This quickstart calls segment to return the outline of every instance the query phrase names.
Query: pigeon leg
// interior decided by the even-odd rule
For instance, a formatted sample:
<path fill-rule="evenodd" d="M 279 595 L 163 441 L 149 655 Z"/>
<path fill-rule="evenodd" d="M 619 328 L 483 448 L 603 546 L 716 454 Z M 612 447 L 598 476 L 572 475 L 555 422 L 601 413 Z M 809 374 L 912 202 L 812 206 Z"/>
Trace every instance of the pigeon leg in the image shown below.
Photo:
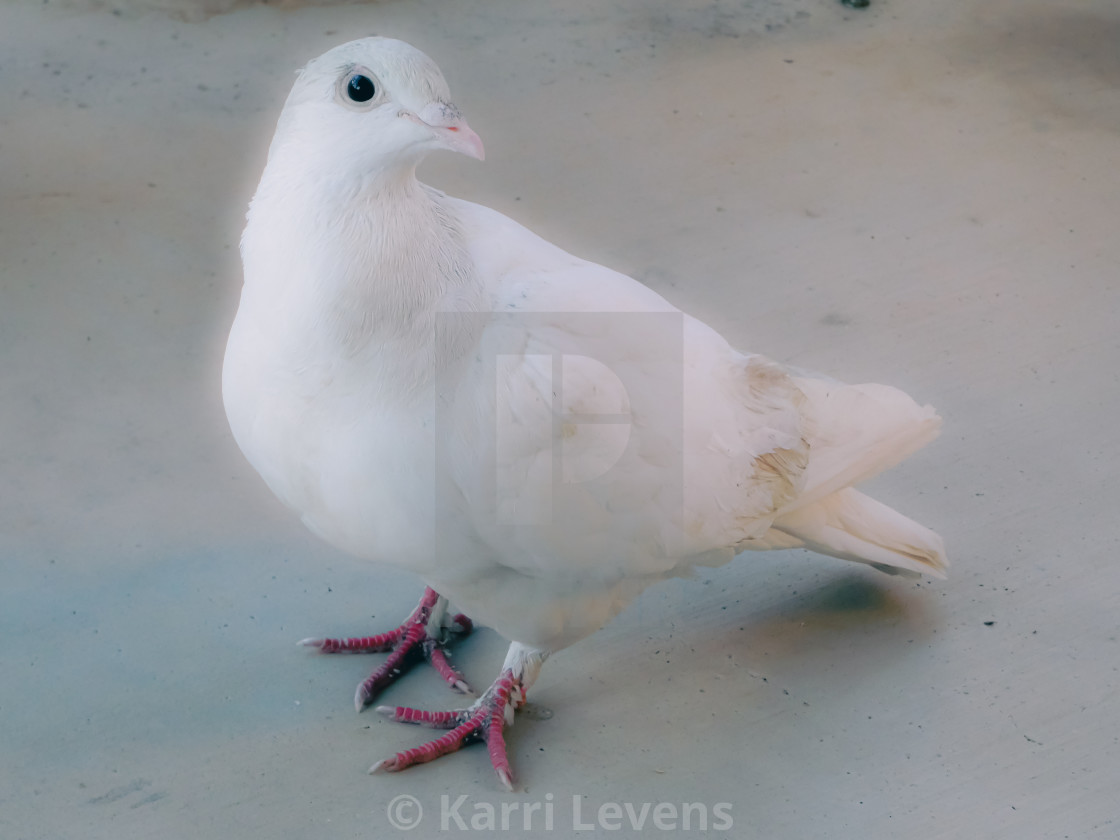
<path fill-rule="evenodd" d="M 378 762 L 370 768 L 370 773 L 395 772 L 414 765 L 430 761 L 458 750 L 466 744 L 481 740 L 486 742 L 491 762 L 503 786 L 508 790 L 513 791 L 513 780 L 504 739 L 504 727 L 513 724 L 515 711 L 525 703 L 527 691 L 536 680 L 547 652 L 527 647 L 515 642 L 511 646 L 499 676 L 489 688 L 473 705 L 466 709 L 433 712 L 404 707 L 378 706 L 377 711 L 396 721 L 450 730 L 441 737 Z"/>
<path fill-rule="evenodd" d="M 394 681 L 410 666 L 422 658 L 427 659 L 448 684 L 455 690 L 468 695 L 474 694 L 464 679 L 448 662 L 447 641 L 450 634 L 468 634 L 472 628 L 472 621 L 463 614 L 447 615 L 448 600 L 429 587 L 425 591 L 419 605 L 402 625 L 385 633 L 367 637 L 354 637 L 345 639 L 319 638 L 304 639 L 298 644 L 317 648 L 323 653 L 354 653 L 389 652 L 390 656 L 364 681 L 359 685 L 355 694 L 355 708 L 360 712 L 371 703 L 376 695 Z"/>

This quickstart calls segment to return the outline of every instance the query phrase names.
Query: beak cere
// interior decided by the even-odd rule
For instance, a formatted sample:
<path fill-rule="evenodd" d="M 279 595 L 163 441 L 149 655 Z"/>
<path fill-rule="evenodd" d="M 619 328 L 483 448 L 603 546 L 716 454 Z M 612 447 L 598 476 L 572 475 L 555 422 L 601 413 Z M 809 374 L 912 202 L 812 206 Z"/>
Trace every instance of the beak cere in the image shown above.
<path fill-rule="evenodd" d="M 461 113 L 454 105 L 435 102 L 426 106 L 417 113 L 415 118 L 430 129 L 443 147 L 451 151 L 462 153 L 479 160 L 484 160 L 484 149 L 482 141 L 462 117 Z"/>

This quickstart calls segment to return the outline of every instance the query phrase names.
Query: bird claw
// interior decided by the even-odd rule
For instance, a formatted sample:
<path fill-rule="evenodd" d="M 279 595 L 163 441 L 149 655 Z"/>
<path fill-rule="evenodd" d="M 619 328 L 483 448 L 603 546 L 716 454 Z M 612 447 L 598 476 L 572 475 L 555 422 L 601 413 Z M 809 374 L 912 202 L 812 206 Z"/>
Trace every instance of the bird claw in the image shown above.
<path fill-rule="evenodd" d="M 477 696 L 475 693 L 465 681 L 461 680 L 458 680 L 450 686 L 460 693 L 472 697 Z"/>
<path fill-rule="evenodd" d="M 427 762 L 458 750 L 466 744 L 481 740 L 486 742 L 491 761 L 500 782 L 507 791 L 514 791 L 513 778 L 508 759 L 503 729 L 513 724 L 514 713 L 525 701 L 526 693 L 519 678 L 506 668 L 499 677 L 478 700 L 467 709 L 434 712 L 405 707 L 378 706 L 376 711 L 396 721 L 449 730 L 440 737 L 377 762 L 368 770 L 372 774 L 387 772 L 398 772 L 414 765 Z"/>
<path fill-rule="evenodd" d="M 524 705 L 528 688 L 535 679 L 546 652 L 537 651 L 523 652 L 523 646 L 514 644 L 499 677 L 469 708 L 446 711 L 427 711 L 397 706 L 377 706 L 375 711 L 396 721 L 416 724 L 447 731 L 441 737 L 377 762 L 368 769 L 369 774 L 396 772 L 458 750 L 466 744 L 481 740 L 486 742 L 491 762 L 502 786 L 509 792 L 515 789 L 507 754 L 503 729 L 513 724 L 516 710 Z M 473 627 L 470 619 L 462 615 L 446 616 L 446 600 L 428 587 L 416 609 L 400 627 L 377 636 L 344 639 L 308 638 L 300 641 L 299 645 L 316 648 L 323 653 L 389 652 L 389 656 L 369 678 L 359 685 L 355 694 L 355 706 L 359 712 L 369 705 L 375 696 L 421 658 L 427 659 L 454 691 L 474 696 L 463 677 L 447 661 L 447 635 L 469 633 Z"/>
<path fill-rule="evenodd" d="M 354 700 L 356 711 L 361 712 L 383 690 L 419 659 L 426 659 L 454 691 L 471 696 L 475 696 L 464 678 L 449 663 L 446 637 L 452 634 L 465 635 L 472 630 L 472 622 L 464 615 L 446 616 L 446 600 L 440 605 L 440 596 L 432 588 L 427 588 L 418 606 L 400 627 L 375 636 L 342 639 L 310 637 L 299 641 L 300 646 L 313 647 L 326 654 L 347 653 L 389 652 L 389 657 L 364 681 L 356 689 Z"/>

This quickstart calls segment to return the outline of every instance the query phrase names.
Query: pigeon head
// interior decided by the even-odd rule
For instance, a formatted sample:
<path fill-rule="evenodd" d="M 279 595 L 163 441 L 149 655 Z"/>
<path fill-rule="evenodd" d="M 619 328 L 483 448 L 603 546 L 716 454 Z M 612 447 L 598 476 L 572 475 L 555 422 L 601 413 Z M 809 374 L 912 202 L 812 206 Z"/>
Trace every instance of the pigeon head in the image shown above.
<path fill-rule="evenodd" d="M 310 62 L 299 75 L 281 114 L 270 155 L 292 152 L 304 166 L 320 163 L 333 168 L 335 174 L 365 175 L 397 169 L 412 170 L 429 151 L 441 149 L 460 152 L 481 160 L 484 154 L 482 143 L 452 102 L 448 86 L 438 67 L 428 56 L 405 42 L 383 37 L 370 37 L 341 45 Z"/>

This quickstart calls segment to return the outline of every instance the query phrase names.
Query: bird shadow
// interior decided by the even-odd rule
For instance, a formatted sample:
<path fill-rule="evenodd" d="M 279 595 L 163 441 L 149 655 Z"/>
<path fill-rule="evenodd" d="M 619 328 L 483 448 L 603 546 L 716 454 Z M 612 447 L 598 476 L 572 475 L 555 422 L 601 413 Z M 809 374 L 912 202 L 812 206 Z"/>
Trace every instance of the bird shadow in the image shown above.
<path fill-rule="evenodd" d="M 803 643 L 811 644 L 816 636 L 825 635 L 834 638 L 838 635 L 851 634 L 866 635 L 867 631 L 886 626 L 911 625 L 922 611 L 920 600 L 909 597 L 892 583 L 873 581 L 868 573 L 848 572 L 808 591 L 798 591 L 747 619 L 747 642 L 770 638 L 782 639 L 795 648 Z"/>
<path fill-rule="evenodd" d="M 928 638 L 937 631 L 930 594 L 922 584 L 881 578 L 869 571 L 844 569 L 819 583 L 801 582 L 763 604 L 756 602 L 767 596 L 756 587 L 739 598 L 731 585 L 697 596 L 694 582 L 639 606 L 639 618 L 628 620 L 573 648 L 574 655 L 584 646 L 597 648 L 598 655 L 584 657 L 593 660 L 590 684 L 581 681 L 577 694 L 584 701 L 633 690 L 634 683 L 650 686 L 671 682 L 702 683 L 731 668 L 746 667 L 752 675 L 795 674 L 842 663 L 848 679 L 890 667 L 892 660 L 907 656 L 914 643 Z M 578 690 L 567 681 L 550 689 L 550 700 L 558 706 L 571 701 Z"/>
<path fill-rule="evenodd" d="M 637 708 L 651 709 L 651 701 L 670 716 L 692 704 L 697 688 L 725 678 L 722 703 L 740 695 L 734 686 L 751 685 L 778 695 L 810 673 L 836 665 L 847 682 L 890 667 L 892 660 L 906 655 L 910 642 L 933 631 L 933 621 L 923 603 L 929 593 L 913 590 L 910 581 L 877 580 L 869 570 L 841 570 L 821 582 L 801 582 L 776 597 L 762 586 L 739 598 L 740 575 L 728 573 L 706 581 L 668 581 L 662 592 L 651 590 L 613 625 L 553 657 L 517 718 L 523 723 L 505 732 L 510 758 L 521 783 L 532 782 L 532 756 L 545 749 L 562 753 L 580 749 L 561 738 L 568 726 L 625 728 L 644 719 Z M 476 689 L 484 689 L 500 664 L 507 642 L 489 628 L 478 628 L 454 644 L 455 664 Z M 426 673 L 405 687 L 390 686 L 383 702 L 424 703 L 429 709 L 460 706 L 434 673 Z M 416 744 L 415 734 L 402 732 L 389 740 L 402 748 Z M 554 728 L 548 721 L 555 713 L 565 726 Z M 477 782 L 485 788 L 489 775 L 480 771 Z M 770 598 L 762 607 L 756 600 Z"/>

